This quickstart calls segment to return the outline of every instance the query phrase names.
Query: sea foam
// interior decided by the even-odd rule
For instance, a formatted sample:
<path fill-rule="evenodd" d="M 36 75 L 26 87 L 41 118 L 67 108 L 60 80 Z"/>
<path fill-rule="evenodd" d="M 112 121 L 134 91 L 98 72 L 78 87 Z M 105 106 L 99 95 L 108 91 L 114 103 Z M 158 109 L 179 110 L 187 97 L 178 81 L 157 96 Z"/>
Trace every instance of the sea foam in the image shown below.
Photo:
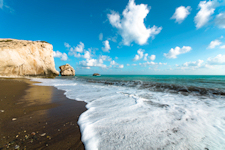
<path fill-rule="evenodd" d="M 225 103 L 223 98 L 212 98 L 203 96 L 199 96 L 175 94 L 164 92 L 158 92 L 150 91 L 147 89 L 139 89 L 135 87 L 128 87 L 111 85 L 107 85 L 96 83 L 89 83 L 80 81 L 63 79 L 33 79 L 36 81 L 40 81 L 39 85 L 53 86 L 66 91 L 65 95 L 69 98 L 74 100 L 85 101 L 87 109 L 79 118 L 78 123 L 80 127 L 82 136 L 82 140 L 87 150 L 100 149 L 173 149 L 191 149 L 195 150 L 206 149 L 225 149 Z"/>

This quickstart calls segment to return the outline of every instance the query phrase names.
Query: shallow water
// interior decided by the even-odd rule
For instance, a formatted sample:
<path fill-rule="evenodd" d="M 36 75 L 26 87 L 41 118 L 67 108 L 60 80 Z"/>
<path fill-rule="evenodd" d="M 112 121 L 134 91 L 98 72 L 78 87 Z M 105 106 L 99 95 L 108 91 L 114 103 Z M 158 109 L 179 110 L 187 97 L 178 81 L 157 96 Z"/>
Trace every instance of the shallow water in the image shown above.
<path fill-rule="evenodd" d="M 195 150 L 208 148 L 209 149 L 225 149 L 225 99 L 223 94 L 225 87 L 225 76 L 103 76 L 99 77 L 85 76 L 77 76 L 75 77 L 59 77 L 55 79 L 33 79 L 36 81 L 40 81 L 39 85 L 53 86 L 66 91 L 65 95 L 69 98 L 86 102 L 88 110 L 81 115 L 78 122 L 82 135 L 82 140 L 86 149 L 177 149 L 191 149 Z"/>

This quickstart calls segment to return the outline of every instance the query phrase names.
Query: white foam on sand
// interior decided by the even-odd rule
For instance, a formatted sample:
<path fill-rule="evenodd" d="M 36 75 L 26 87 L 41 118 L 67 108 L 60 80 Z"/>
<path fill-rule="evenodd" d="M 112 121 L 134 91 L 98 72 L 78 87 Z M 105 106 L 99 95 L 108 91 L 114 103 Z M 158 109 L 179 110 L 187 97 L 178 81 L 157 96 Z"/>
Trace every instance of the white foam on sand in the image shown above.
<path fill-rule="evenodd" d="M 78 123 L 80 127 L 82 135 L 82 140 L 87 150 L 100 149 L 170 149 L 191 149 L 195 150 L 207 148 L 217 150 L 225 149 L 225 101 L 221 98 L 214 99 L 207 97 L 186 96 L 177 94 L 158 92 L 153 92 L 146 89 L 140 89 L 128 87 L 115 86 L 92 83 L 87 83 L 73 80 L 57 79 L 35 79 L 33 80 L 43 82 L 37 85 L 50 85 L 66 91 L 65 95 L 69 98 L 86 102 L 88 110 L 83 113 L 80 117 Z"/>

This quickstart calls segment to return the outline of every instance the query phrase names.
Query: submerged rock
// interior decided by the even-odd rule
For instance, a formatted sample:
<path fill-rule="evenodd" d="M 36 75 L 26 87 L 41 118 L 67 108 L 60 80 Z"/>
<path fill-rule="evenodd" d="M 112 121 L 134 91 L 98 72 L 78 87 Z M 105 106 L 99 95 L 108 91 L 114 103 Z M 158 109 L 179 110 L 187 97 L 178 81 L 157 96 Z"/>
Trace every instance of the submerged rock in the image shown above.
<path fill-rule="evenodd" d="M 74 76 L 75 75 L 75 71 L 73 67 L 68 64 L 64 65 L 63 65 L 59 67 L 61 71 L 60 72 L 61 76 Z"/>
<path fill-rule="evenodd" d="M 55 65 L 53 55 L 53 46 L 50 44 L 46 42 L 42 41 L 29 41 L 25 40 L 7 39 L 0 39 L 0 75 L 3 76 L 36 76 L 53 77 L 59 75 L 59 72 L 55 70 Z"/>
<path fill-rule="evenodd" d="M 93 76 L 102 76 L 100 74 L 96 73 L 94 73 Z"/>

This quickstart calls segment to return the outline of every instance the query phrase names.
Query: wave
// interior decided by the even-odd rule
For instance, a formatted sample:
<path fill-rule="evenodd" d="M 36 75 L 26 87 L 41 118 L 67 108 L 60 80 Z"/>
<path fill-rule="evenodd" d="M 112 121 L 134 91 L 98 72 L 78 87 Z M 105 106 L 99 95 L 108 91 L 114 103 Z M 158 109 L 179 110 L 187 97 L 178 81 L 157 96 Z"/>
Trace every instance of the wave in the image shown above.
<path fill-rule="evenodd" d="M 167 83 L 153 82 L 149 82 L 138 80 L 129 81 L 113 80 L 98 80 L 90 79 L 76 78 L 76 80 L 80 80 L 85 81 L 91 83 L 99 83 L 107 85 L 124 86 L 131 87 L 135 87 L 139 89 L 148 89 L 151 91 L 160 92 L 179 93 L 177 94 L 189 95 L 189 94 L 197 96 L 211 96 L 209 97 L 225 96 L 225 91 L 222 89 L 214 88 L 200 87 L 196 86 L 192 86 L 173 84 Z"/>
<path fill-rule="evenodd" d="M 160 92 L 150 91 L 151 88 L 156 89 L 160 89 L 160 86 L 163 91 L 169 91 L 167 87 L 162 85 L 169 85 L 175 90 L 173 84 L 159 84 L 151 82 L 144 82 L 140 80 L 133 81 L 101 80 L 90 80 L 78 81 L 83 79 L 79 78 L 61 79 L 35 79 L 43 83 L 36 83 L 39 85 L 54 86 L 61 90 L 67 91 L 64 93 L 68 98 L 76 100 L 85 101 L 87 109 L 79 118 L 78 123 L 80 127 L 83 142 L 86 150 L 101 149 L 186 149 L 213 149 L 217 150 L 221 149 L 225 149 L 225 118 L 224 112 L 225 102 L 223 98 L 200 97 L 191 95 L 174 94 L 167 92 Z M 158 87 L 155 85 L 161 85 Z"/>

